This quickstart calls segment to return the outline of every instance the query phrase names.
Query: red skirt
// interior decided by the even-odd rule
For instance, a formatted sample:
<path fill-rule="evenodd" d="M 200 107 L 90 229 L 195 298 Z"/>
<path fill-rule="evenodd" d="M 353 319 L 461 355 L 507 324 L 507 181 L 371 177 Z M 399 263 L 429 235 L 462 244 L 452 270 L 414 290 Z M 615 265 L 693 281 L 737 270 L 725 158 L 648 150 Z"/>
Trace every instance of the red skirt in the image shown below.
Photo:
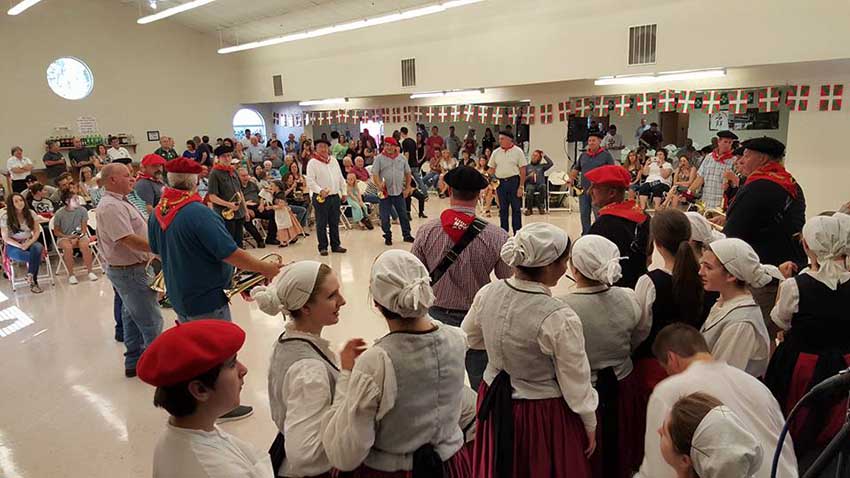
<path fill-rule="evenodd" d="M 813 417 L 811 407 L 805 406 L 800 409 L 792 423 L 790 430 L 796 448 L 804 453 L 813 449 L 823 449 L 838 432 L 844 423 L 847 406 L 847 397 L 832 402 L 828 411 L 824 412 L 821 417 L 825 422 L 814 424 L 807 423 Z M 786 416 L 797 402 L 806 394 L 808 386 L 811 382 L 819 359 L 818 355 L 806 353 L 799 353 L 788 389 L 786 404 L 782 404 Z M 820 430 L 813 442 L 808 437 L 804 436 L 804 429 L 808 426 Z M 845 363 L 850 366 L 850 353 L 844 356 Z"/>
<path fill-rule="evenodd" d="M 444 473 L 446 478 L 470 478 L 472 475 L 472 470 L 469 453 L 470 448 L 465 445 L 457 453 L 444 463 Z M 339 472 L 336 478 L 412 478 L 412 470 L 402 470 L 391 472 L 376 470 L 362 464 L 360 467 L 350 472 Z"/>
<path fill-rule="evenodd" d="M 646 403 L 640 399 L 640 385 L 634 371 L 626 377 L 618 382 L 617 409 L 617 416 L 612 417 L 597 413 L 599 424 L 596 435 L 597 447 L 590 460 L 593 476 L 597 478 L 631 478 L 639 469 L 643 459 L 646 421 Z M 616 444 L 605 443 L 602 439 L 602 432 L 605 421 L 612 419 L 617 420 L 617 427 L 618 439 Z M 612 456 L 616 456 L 617 462 L 617 470 L 616 475 L 609 476 L 605 474 L 604 464 Z"/>
<path fill-rule="evenodd" d="M 513 477 L 554 478 L 591 478 L 590 465 L 584 453 L 588 443 L 583 423 L 578 415 L 570 410 L 562 397 L 549 399 L 535 400 L 513 399 L 514 444 Z M 476 427 L 473 462 L 473 476 L 477 478 L 490 478 L 494 476 L 495 433 L 493 419 L 482 422 L 478 420 Z M 478 407 L 488 388 L 486 382 L 482 381 L 479 389 Z"/>

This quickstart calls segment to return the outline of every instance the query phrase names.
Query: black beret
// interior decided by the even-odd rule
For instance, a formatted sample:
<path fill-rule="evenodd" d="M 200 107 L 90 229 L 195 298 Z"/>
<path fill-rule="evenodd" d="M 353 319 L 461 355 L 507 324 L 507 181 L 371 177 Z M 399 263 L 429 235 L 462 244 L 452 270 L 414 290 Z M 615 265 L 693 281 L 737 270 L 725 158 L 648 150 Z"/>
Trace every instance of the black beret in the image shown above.
<path fill-rule="evenodd" d="M 444 182 L 453 189 L 469 191 L 480 191 L 488 186 L 488 181 L 481 173 L 474 168 L 467 166 L 458 166 L 444 175 Z"/>
<path fill-rule="evenodd" d="M 734 156 L 740 157 L 743 156 L 745 148 L 742 146 L 741 146 L 737 148 L 732 152 Z"/>
<path fill-rule="evenodd" d="M 730 131 L 726 130 L 718 132 L 716 136 L 719 138 L 724 138 L 728 139 L 737 140 L 739 139 L 737 135 L 736 135 Z"/>
<path fill-rule="evenodd" d="M 330 146 L 331 144 L 328 140 L 322 139 L 321 138 L 313 141 L 314 145 L 323 144 Z"/>
<path fill-rule="evenodd" d="M 216 147 L 214 151 L 214 155 L 217 156 L 222 156 L 233 152 L 233 148 L 232 148 L 228 146 L 221 145 L 223 146 Z"/>
<path fill-rule="evenodd" d="M 513 140 L 514 139 L 514 135 L 512 132 L 505 130 L 501 130 L 499 133 L 499 135 L 508 137 L 509 138 Z"/>
<path fill-rule="evenodd" d="M 744 141 L 741 146 L 745 149 L 753 150 L 767 155 L 772 158 L 779 159 L 783 158 L 785 154 L 785 146 L 780 140 L 764 136 L 766 137 L 755 138 Z"/>
<path fill-rule="evenodd" d="M 605 136 L 606 135 L 601 132 L 597 131 L 593 131 L 588 133 L 588 138 L 591 137 L 597 137 L 601 140 L 604 139 Z"/>

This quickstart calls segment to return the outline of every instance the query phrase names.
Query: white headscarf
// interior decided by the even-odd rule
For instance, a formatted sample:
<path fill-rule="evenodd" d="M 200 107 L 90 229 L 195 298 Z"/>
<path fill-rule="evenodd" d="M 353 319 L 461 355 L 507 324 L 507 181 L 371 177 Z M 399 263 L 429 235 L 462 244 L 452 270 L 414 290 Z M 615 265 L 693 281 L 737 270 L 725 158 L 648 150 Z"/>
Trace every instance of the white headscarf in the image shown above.
<path fill-rule="evenodd" d="M 598 235 L 589 234 L 583 236 L 576 241 L 571 252 L 572 263 L 581 274 L 588 278 L 610 286 L 619 280 L 622 276 L 620 262 L 621 258 L 618 247 L 613 242 L 606 238 Z"/>
<path fill-rule="evenodd" d="M 693 436 L 690 456 L 697 475 L 703 478 L 749 478 L 755 475 L 760 469 L 763 458 L 763 451 L 757 439 L 748 431 L 741 421 L 728 407 L 721 405 L 714 408 L 702 419 Z"/>
<path fill-rule="evenodd" d="M 425 315 L 429 307 L 433 304 L 435 297 L 430 284 L 430 276 L 428 271 L 421 261 L 412 254 L 403 250 L 391 250 L 385 252 L 378 257 L 372 267 L 370 286 L 370 293 L 376 302 L 391 311 L 405 318 L 413 318 Z"/>
<path fill-rule="evenodd" d="M 816 256 L 819 270 L 807 272 L 832 290 L 837 289 L 839 283 L 847 281 L 850 274 L 836 259 L 842 256 L 847 251 L 847 232 L 842 236 L 841 224 L 845 222 L 843 218 L 839 218 L 823 216 L 816 216 L 807 221 L 802 230 L 803 237 L 810 251 Z"/>
<path fill-rule="evenodd" d="M 542 267 L 550 264 L 563 254 L 569 246 L 569 238 L 563 230 L 556 226 L 546 223 L 531 223 L 522 228 L 504 244 L 501 250 L 501 257 L 504 262 L 511 266 Z"/>
<path fill-rule="evenodd" d="M 761 264 L 758 256 L 751 246 L 741 239 L 733 238 L 726 238 L 712 242 L 708 246 L 728 272 L 737 278 L 756 288 L 760 288 L 770 283 L 774 279 L 784 280 L 784 277 L 776 266 Z"/>
<path fill-rule="evenodd" d="M 725 238 L 727 236 L 713 228 L 711 224 L 703 215 L 693 211 L 690 211 L 685 213 L 691 225 L 691 240 L 707 245 L 717 240 Z"/>
<path fill-rule="evenodd" d="M 321 262 L 305 260 L 291 263 L 282 268 L 280 272 L 268 286 L 257 286 L 251 292 L 251 297 L 255 300 L 262 311 L 270 315 L 274 315 L 283 312 L 299 310 L 307 303 L 315 287 Z"/>
<path fill-rule="evenodd" d="M 843 254 L 848 256 L 848 261 L 850 261 L 850 215 L 838 212 L 836 212 L 832 217 L 838 221 L 839 233 L 840 238 L 842 239 L 844 243 Z"/>

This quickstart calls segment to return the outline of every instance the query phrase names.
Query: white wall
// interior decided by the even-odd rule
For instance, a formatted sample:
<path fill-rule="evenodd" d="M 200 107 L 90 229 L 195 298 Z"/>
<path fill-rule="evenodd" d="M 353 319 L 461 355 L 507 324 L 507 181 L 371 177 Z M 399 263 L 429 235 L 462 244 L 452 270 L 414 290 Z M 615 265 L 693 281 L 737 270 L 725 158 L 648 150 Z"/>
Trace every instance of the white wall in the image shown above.
<path fill-rule="evenodd" d="M 4 67 L 0 79 L 0 91 L 4 92 L 0 118 L 0 153 L 8 152 L 12 145 L 20 145 L 39 168 L 43 167 L 44 142 L 56 126 L 65 125 L 76 131 L 76 119 L 80 116 L 95 116 L 101 133 L 131 133 L 139 144 L 135 160 L 159 147 L 158 143 L 147 141 L 146 130 L 159 130 L 161 135 L 174 136 L 177 149 L 183 150 L 186 139 L 195 135 L 230 136 L 232 116 L 238 108 L 238 78 L 235 59 L 218 56 L 214 51 L 215 40 L 169 21 L 137 26 L 135 9 L 124 7 L 114 0 L 64 0 L 60 2 L 45 2 L 16 17 L 0 15 L 0 42 Z M 60 56 L 75 56 L 85 61 L 94 73 L 94 89 L 91 95 L 80 101 L 68 101 L 54 94 L 47 84 L 45 73 L 49 64 Z M 5 155 L 0 166 L 5 167 Z"/>
<path fill-rule="evenodd" d="M 709 115 L 702 112 L 689 114 L 689 126 L 688 135 L 698 146 L 703 147 L 709 145 L 711 141 L 716 135 L 717 131 L 709 131 Z M 791 112 L 785 108 L 779 109 L 779 128 L 772 130 L 735 130 L 734 133 L 739 137 L 741 141 L 755 137 L 770 136 L 784 142 L 787 140 L 789 119 Z"/>

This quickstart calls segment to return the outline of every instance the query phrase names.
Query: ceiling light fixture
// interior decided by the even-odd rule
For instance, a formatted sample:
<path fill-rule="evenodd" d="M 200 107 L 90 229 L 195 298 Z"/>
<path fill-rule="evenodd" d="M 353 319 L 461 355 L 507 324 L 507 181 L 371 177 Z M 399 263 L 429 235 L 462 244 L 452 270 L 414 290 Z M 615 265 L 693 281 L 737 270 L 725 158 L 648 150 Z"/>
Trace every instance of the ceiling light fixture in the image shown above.
<path fill-rule="evenodd" d="M 656 83 L 673 81 L 690 80 L 713 78 L 726 77 L 726 69 L 709 69 L 705 70 L 676 72 L 663 73 L 656 75 L 615 76 L 611 77 L 604 77 L 594 81 L 594 85 L 598 86 L 615 85 L 628 85 Z"/>
<path fill-rule="evenodd" d="M 379 25 L 410 19 L 441 12 L 451 9 L 481 2 L 485 0 L 452 0 L 414 9 L 368 19 L 358 20 L 350 22 L 282 36 L 218 49 L 218 54 L 225 54 L 253 49 L 312 38 Z"/>
<path fill-rule="evenodd" d="M 348 102 L 348 98 L 327 98 L 329 99 L 303 101 L 299 102 L 299 106 L 308 106 L 323 105 L 340 104 Z"/>
<path fill-rule="evenodd" d="M 432 98 L 436 97 L 455 96 L 464 96 L 477 95 L 484 94 L 485 90 L 482 88 L 480 89 L 452 90 L 431 92 L 415 93 L 410 96 L 410 99 Z"/>
<path fill-rule="evenodd" d="M 12 7 L 7 11 L 7 14 L 13 16 L 17 15 L 23 12 L 41 1 L 42 0 L 24 0 Z"/>
<path fill-rule="evenodd" d="M 140 18 L 137 21 L 138 24 L 148 24 L 183 12 L 206 5 L 216 0 L 194 0 L 164 10 L 157 13 Z"/>
<path fill-rule="evenodd" d="M 156 10 L 158 5 L 157 4 L 157 0 L 149 0 L 149 7 L 154 10 Z"/>

